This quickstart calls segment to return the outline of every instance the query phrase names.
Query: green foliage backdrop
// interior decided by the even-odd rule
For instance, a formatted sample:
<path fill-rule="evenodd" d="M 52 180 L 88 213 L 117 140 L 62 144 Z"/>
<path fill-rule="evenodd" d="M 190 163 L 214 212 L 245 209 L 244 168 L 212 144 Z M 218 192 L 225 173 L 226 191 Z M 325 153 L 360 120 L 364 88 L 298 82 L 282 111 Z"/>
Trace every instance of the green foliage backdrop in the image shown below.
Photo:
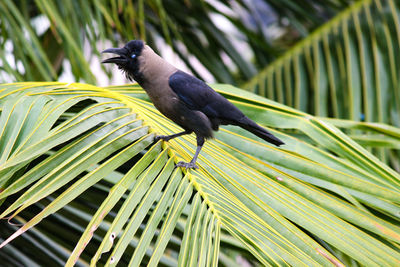
<path fill-rule="evenodd" d="M 88 63 L 94 57 L 100 57 L 99 51 L 107 47 L 101 47 L 106 41 L 116 46 L 132 39 L 145 39 L 153 48 L 158 49 L 156 40 L 163 39 L 178 55 L 194 73 L 198 74 L 189 62 L 187 54 L 192 55 L 206 67 L 218 82 L 238 84 L 251 78 L 262 68 L 298 40 L 342 9 L 351 1 L 324 0 L 278 1 L 260 1 L 268 4 L 269 13 L 267 18 L 257 13 L 257 6 L 248 1 L 237 0 L 233 2 L 224 0 L 212 2 L 206 1 L 119 0 L 115 1 L 93 0 L 88 1 L 76 0 L 20 0 L 16 1 L 5 0 L 0 2 L 0 25 L 1 29 L 0 50 L 0 57 L 4 63 L 2 69 L 12 77 L 13 81 L 54 81 L 66 68 L 62 60 L 67 59 L 77 82 L 83 80 L 90 83 L 95 83 L 96 79 Z M 282 28 L 282 34 L 276 37 L 267 37 L 265 31 L 265 19 L 273 21 L 275 26 Z M 253 58 L 246 57 L 242 47 L 237 47 L 232 44 L 232 39 L 246 43 L 250 53 L 255 54 Z M 231 24 L 234 32 L 226 31 L 221 25 Z M 25 72 L 17 71 L 12 67 L 17 64 L 22 65 Z M 50 22 L 49 27 L 40 27 L 46 19 Z M 214 17 L 222 18 L 222 23 L 215 24 Z M 12 41 L 13 47 L 7 49 L 7 41 Z M 12 53 L 15 58 L 11 61 L 6 53 Z M 225 64 L 224 57 L 229 59 L 229 66 Z M 282 23 L 283 19 L 288 20 L 287 25 Z"/>
<path fill-rule="evenodd" d="M 400 127 L 400 85 L 399 81 L 400 67 L 400 2 L 392 0 L 377 0 L 375 1 L 360 1 L 346 10 L 292 48 L 286 54 L 262 71 L 245 86 L 269 98 L 319 116 L 361 121 L 389 123 Z"/>

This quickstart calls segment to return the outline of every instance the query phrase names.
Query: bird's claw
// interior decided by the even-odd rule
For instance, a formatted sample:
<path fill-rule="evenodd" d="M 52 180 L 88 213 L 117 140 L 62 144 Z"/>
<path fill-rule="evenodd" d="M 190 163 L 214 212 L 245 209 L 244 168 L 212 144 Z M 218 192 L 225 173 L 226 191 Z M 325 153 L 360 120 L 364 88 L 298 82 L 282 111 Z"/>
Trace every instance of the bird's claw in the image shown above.
<path fill-rule="evenodd" d="M 187 162 L 189 163 L 181 161 L 177 163 L 176 166 L 178 167 L 182 167 L 188 169 L 198 169 L 199 167 L 193 162 Z"/>
<path fill-rule="evenodd" d="M 169 140 L 168 136 L 160 135 L 158 135 L 154 137 L 154 141 L 156 141 L 156 142 L 160 140 L 168 141 Z"/>

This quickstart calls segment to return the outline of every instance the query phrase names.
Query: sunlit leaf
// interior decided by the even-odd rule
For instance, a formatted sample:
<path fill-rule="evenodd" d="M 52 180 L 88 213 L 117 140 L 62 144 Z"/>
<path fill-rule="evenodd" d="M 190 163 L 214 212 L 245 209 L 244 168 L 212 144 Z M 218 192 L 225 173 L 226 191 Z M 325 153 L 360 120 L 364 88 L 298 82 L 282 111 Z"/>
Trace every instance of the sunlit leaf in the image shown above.
<path fill-rule="evenodd" d="M 275 127 L 271 131 L 286 143 L 282 148 L 273 147 L 254 136 L 236 127 L 225 127 L 216 134 L 216 139 L 207 142 L 199 157 L 199 170 L 182 170 L 173 166 L 180 160 L 190 160 L 196 147 L 194 136 L 186 136 L 166 142 L 153 142 L 155 134 L 168 134 L 180 131 L 179 127 L 160 114 L 137 85 L 110 87 L 103 88 L 84 84 L 40 83 L 18 83 L 1 86 L 0 122 L 3 126 L 0 141 L 2 147 L 0 177 L 3 186 L 0 198 L 3 202 L 0 217 L 22 221 L 23 225 L 0 244 L 2 250 L 30 233 L 29 229 L 50 229 L 52 217 L 77 227 L 78 235 L 69 237 L 62 244 L 70 252 L 67 257 L 58 258 L 69 266 L 83 262 L 110 266 L 119 263 L 156 266 L 160 263 L 170 266 L 181 265 L 213 266 L 234 261 L 235 250 L 247 251 L 247 260 L 265 265 L 340 265 L 346 263 L 343 254 L 363 265 L 398 265 L 400 257 L 397 247 L 400 241 L 399 215 L 400 189 L 400 175 L 375 157 L 358 142 L 357 136 L 348 136 L 332 124 L 350 133 L 355 130 L 362 130 L 389 137 L 395 143 L 399 142 L 399 128 L 385 125 L 319 118 L 227 85 L 212 85 L 215 89 L 227 97 L 250 117 L 265 127 Z M 224 246 L 228 236 L 238 244 L 229 248 Z"/>

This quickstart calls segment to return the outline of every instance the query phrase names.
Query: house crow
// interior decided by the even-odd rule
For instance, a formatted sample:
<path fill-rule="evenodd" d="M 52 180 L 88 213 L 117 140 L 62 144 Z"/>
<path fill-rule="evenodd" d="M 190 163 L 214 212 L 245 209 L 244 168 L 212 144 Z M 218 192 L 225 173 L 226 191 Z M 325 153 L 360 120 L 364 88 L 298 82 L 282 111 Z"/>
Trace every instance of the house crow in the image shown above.
<path fill-rule="evenodd" d="M 132 40 L 126 44 L 123 48 L 112 48 L 104 50 L 102 53 L 110 53 L 118 55 L 101 62 L 104 63 L 115 63 L 125 74 L 129 80 L 134 80 L 140 84 L 146 92 L 157 109 L 164 115 L 183 128 L 182 132 L 166 136 L 157 136 L 156 139 L 169 140 L 187 134 L 195 133 L 197 141 L 197 148 L 192 160 L 188 163 L 184 162 L 179 162 L 177 166 L 188 168 L 197 168 L 196 161 L 205 140 L 213 137 L 213 131 L 217 131 L 220 125 L 234 125 L 239 126 L 247 130 L 266 141 L 278 146 L 284 144 L 281 140 L 276 137 L 247 117 L 243 113 L 224 97 L 215 91 L 204 82 L 176 68 L 164 60 L 159 56 L 148 46 L 142 40 Z"/>

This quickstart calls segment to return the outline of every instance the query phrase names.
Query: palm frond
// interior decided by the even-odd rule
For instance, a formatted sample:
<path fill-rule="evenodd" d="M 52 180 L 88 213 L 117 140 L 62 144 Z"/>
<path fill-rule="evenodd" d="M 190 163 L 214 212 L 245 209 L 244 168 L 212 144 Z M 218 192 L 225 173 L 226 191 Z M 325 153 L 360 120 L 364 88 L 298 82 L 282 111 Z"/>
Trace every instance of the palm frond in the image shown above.
<path fill-rule="evenodd" d="M 297 44 L 276 61 L 268 66 L 258 74 L 244 87 L 269 98 L 318 116 L 329 117 L 359 121 L 388 123 L 399 127 L 400 102 L 399 87 L 400 28 L 399 3 L 392 0 L 360 0 L 341 13 Z"/>
<path fill-rule="evenodd" d="M 319 118 L 227 85 L 214 85 L 215 89 L 227 97 L 253 119 L 265 126 L 279 128 L 272 131 L 287 144 L 283 149 L 274 148 L 233 127 L 227 127 L 219 132 L 216 139 L 208 141 L 199 158 L 200 169 L 187 171 L 175 168 L 174 162 L 190 159 L 196 146 L 192 135 L 164 143 L 153 143 L 154 134 L 167 134 L 179 131 L 179 128 L 160 114 L 149 101 L 141 88 L 136 85 L 103 88 L 82 84 L 48 83 L 18 83 L 2 85 L 0 91 L 1 124 L 0 198 L 3 202 L 0 218 L 17 219 L 24 224 L 1 244 L 3 250 L 18 236 L 25 237 L 28 229 L 39 227 L 43 219 L 73 211 L 85 214 L 86 226 L 75 239 L 63 245 L 71 252 L 66 266 L 85 262 L 115 265 L 120 262 L 156 266 L 160 261 L 167 266 L 191 264 L 208 266 L 231 261 L 228 251 L 243 250 L 248 252 L 247 259 L 265 265 L 339 265 L 349 257 L 363 265 L 397 265 L 400 259 L 397 247 L 400 240 L 399 215 L 400 189 L 400 175 L 376 158 L 371 153 L 324 119 Z M 399 142 L 398 128 L 380 126 L 373 129 Z M 87 197 L 87 201 L 77 201 L 94 189 L 104 191 L 104 197 Z M 236 245 L 220 248 L 230 237 L 240 242 Z M 354 127 L 354 123 L 347 125 L 333 122 L 344 128 Z M 66 216 L 64 220 L 71 220 L 74 216 Z"/>
<path fill-rule="evenodd" d="M 339 10 L 348 5 L 339 1 L 274 1 L 268 0 L 257 2 L 268 15 L 270 22 L 265 21 L 257 8 L 247 1 L 216 1 L 212 3 L 205 1 L 161 1 L 157 0 L 139 1 L 122 0 L 114 2 L 73 0 L 68 2 L 35 0 L 25 1 L 15 1 L 7 0 L 0 3 L 0 18 L 2 34 L 0 41 L 1 76 L 8 75 L 1 81 L 55 80 L 70 68 L 75 80 L 95 83 L 97 75 L 93 74 L 90 63 L 95 62 L 102 45 L 108 42 L 118 45 L 132 39 L 144 39 L 156 49 L 160 39 L 173 48 L 178 55 L 195 74 L 199 74 L 190 57 L 194 56 L 220 82 L 238 83 L 249 79 L 257 73 L 257 68 L 266 64 L 279 55 L 283 45 L 288 46 L 328 19 Z M 232 36 L 237 36 L 234 40 L 243 44 L 242 38 L 246 39 L 250 49 L 256 57 L 242 53 L 242 48 L 232 44 Z M 265 36 L 265 27 L 278 27 L 286 38 Z M 280 20 L 284 18 L 289 22 L 287 26 L 281 25 Z M 229 67 L 223 63 L 227 57 L 231 63 Z M 222 26 L 227 25 L 233 33 L 227 33 L 227 28 Z M 225 22 L 221 24 L 216 21 L 216 17 Z"/>
<path fill-rule="evenodd" d="M 339 119 L 371 123 L 383 123 L 400 127 L 400 100 L 399 63 L 400 53 L 400 7 L 397 1 L 389 0 L 360 0 L 342 12 L 290 49 L 281 57 L 252 78 L 244 87 L 259 94 L 314 115 Z M 372 150 L 373 154 L 377 156 L 384 162 L 399 170 L 399 163 L 400 156 L 397 145 L 389 138 L 387 142 L 376 136 L 365 137 L 356 131 L 345 132 L 355 136 L 358 142 L 363 143 L 375 142 L 377 148 Z"/>

